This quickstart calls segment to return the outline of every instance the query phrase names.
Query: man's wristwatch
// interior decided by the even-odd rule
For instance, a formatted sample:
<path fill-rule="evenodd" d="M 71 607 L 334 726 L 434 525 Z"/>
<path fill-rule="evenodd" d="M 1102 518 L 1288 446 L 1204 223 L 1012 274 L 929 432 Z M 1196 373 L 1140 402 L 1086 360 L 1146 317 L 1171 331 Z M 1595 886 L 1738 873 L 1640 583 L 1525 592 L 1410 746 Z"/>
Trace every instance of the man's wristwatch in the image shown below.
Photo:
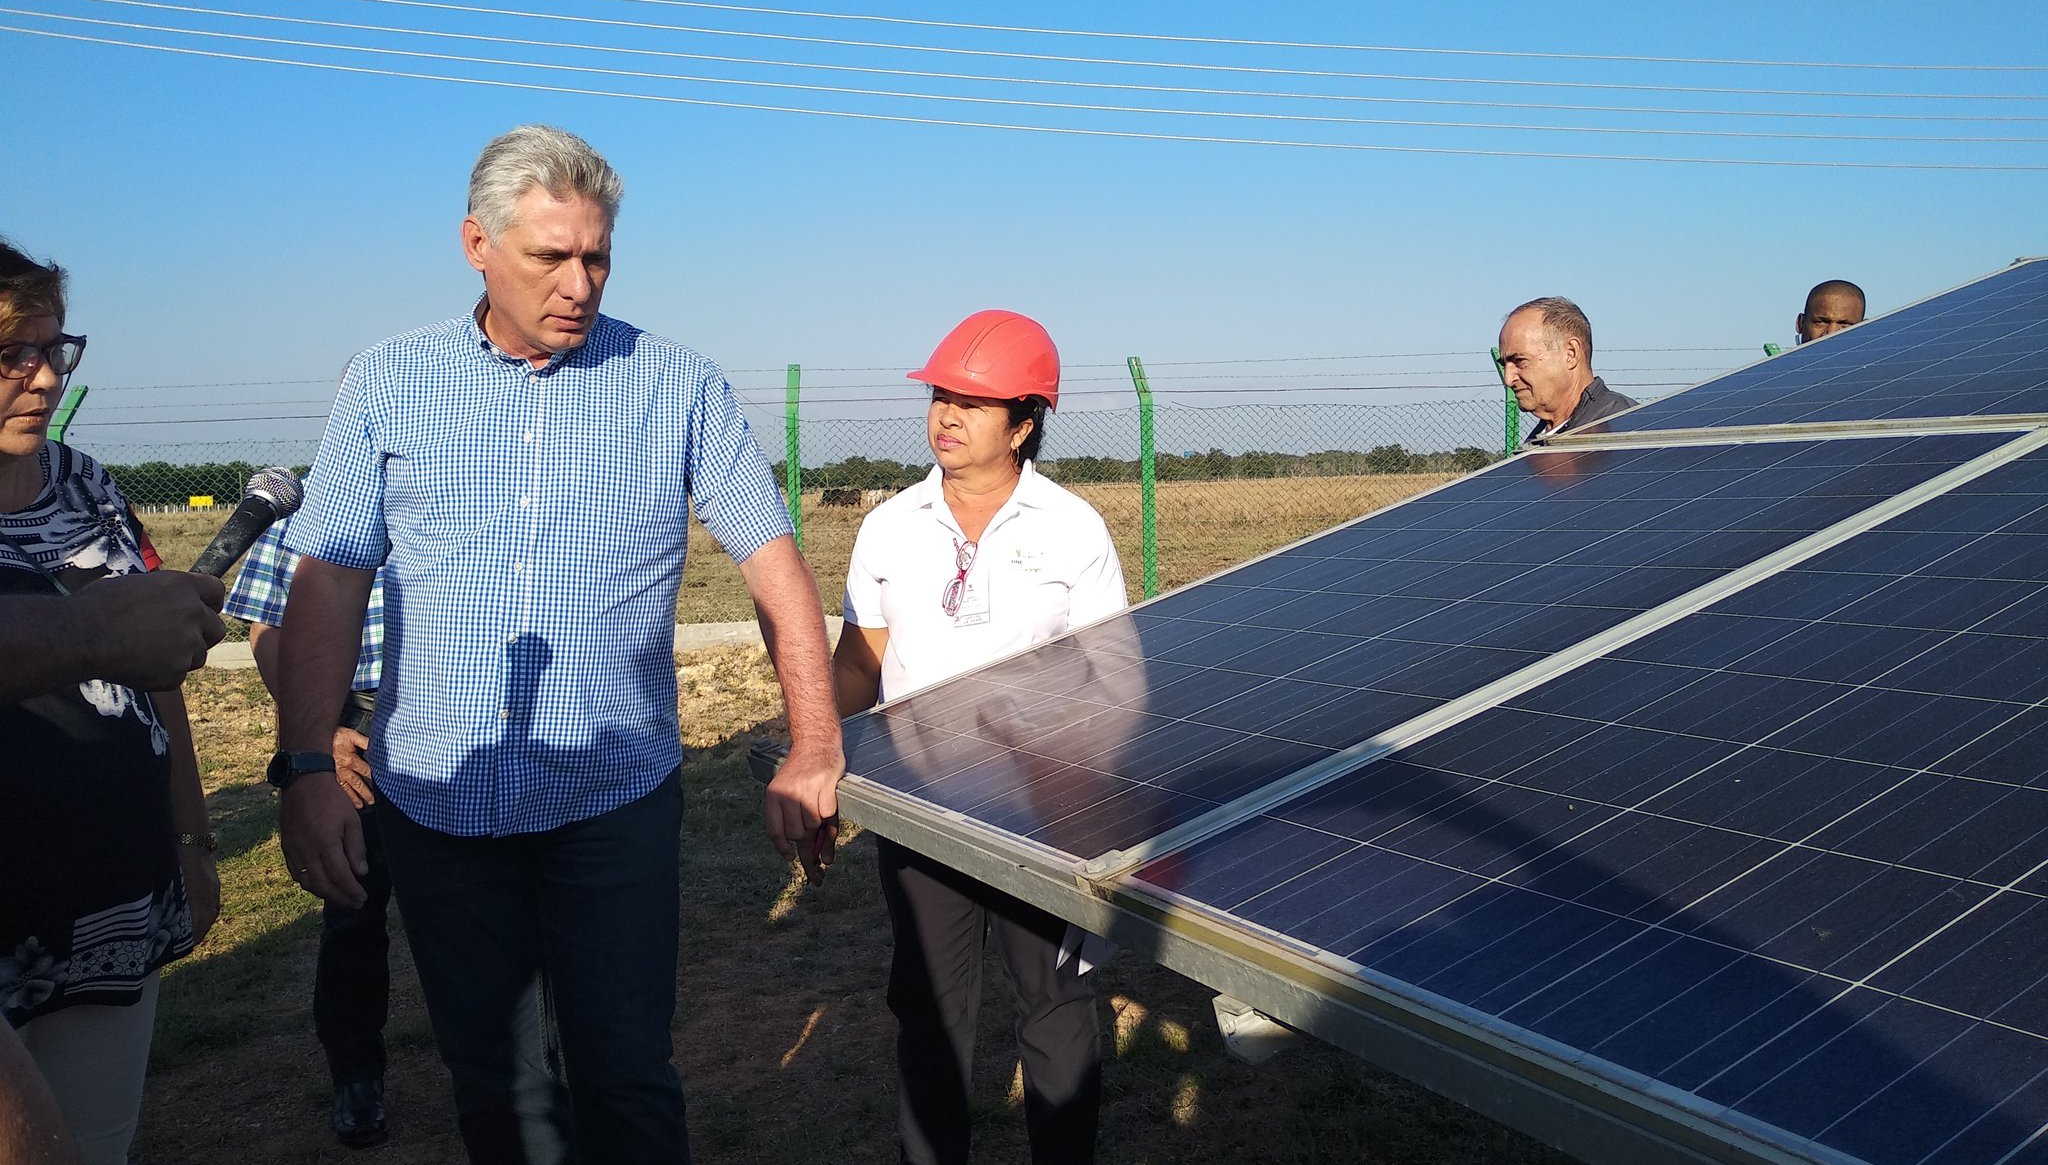
<path fill-rule="evenodd" d="M 217 832 L 207 831 L 199 833 L 175 833 L 174 840 L 177 845 L 195 848 L 209 854 L 217 853 L 219 845 Z"/>
<path fill-rule="evenodd" d="M 302 776 L 311 773 L 335 773 L 335 765 L 331 753 L 323 751 L 288 751 L 280 750 L 273 755 L 266 772 L 266 780 L 281 792 L 287 789 Z"/>

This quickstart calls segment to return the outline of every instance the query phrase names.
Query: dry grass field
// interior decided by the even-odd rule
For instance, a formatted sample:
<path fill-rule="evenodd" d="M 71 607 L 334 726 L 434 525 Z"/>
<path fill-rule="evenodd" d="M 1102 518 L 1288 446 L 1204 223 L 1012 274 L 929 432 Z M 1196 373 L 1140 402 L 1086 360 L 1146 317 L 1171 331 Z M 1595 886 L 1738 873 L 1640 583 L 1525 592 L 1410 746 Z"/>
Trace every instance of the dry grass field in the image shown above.
<path fill-rule="evenodd" d="M 1156 497 L 1161 589 L 1180 586 L 1267 551 L 1448 481 L 1453 474 L 1391 474 L 1347 477 L 1314 477 L 1159 483 Z M 753 613 L 736 569 L 701 527 L 693 527 L 689 561 L 678 607 L 678 622 L 719 622 L 751 618 Z M 816 493 L 805 495 L 804 518 L 805 553 L 812 565 L 827 612 L 836 615 L 852 546 L 864 509 L 822 506 Z M 1135 484 L 1082 485 L 1074 489 L 1100 512 L 1116 540 L 1133 601 L 1142 597 L 1140 487 Z"/>
<path fill-rule="evenodd" d="M 1188 583 L 1263 552 L 1356 517 L 1452 479 L 1439 473 L 1161 483 L 1157 490 L 1157 522 L 1162 590 Z M 679 623 L 722 622 L 751 619 L 754 613 L 737 570 L 703 528 L 693 523 L 686 574 L 678 602 Z M 864 508 L 822 506 L 818 492 L 804 496 L 805 551 L 815 573 L 827 613 L 837 615 L 848 561 Z M 1081 485 L 1076 491 L 1099 510 L 1116 539 L 1133 600 L 1142 596 L 1140 490 L 1136 484 Z M 143 519 L 166 563 L 177 568 L 188 566 L 226 518 L 226 509 L 212 512 L 152 514 Z"/>
<path fill-rule="evenodd" d="M 683 945 L 674 1044 L 688 1093 L 694 1149 L 703 1162 L 893 1161 L 893 1023 L 882 1000 L 888 943 L 870 841 L 856 837 L 823 887 L 805 888 L 759 836 L 759 788 L 744 772 L 744 750 L 754 733 L 776 731 L 780 700 L 759 648 L 715 648 L 682 660 L 681 716 L 693 757 L 685 772 L 688 798 L 681 867 Z M 325 1067 L 312 1034 L 308 998 L 318 931 L 317 905 L 281 872 L 272 799 L 256 774 L 270 747 L 271 705 L 254 673 L 207 671 L 187 683 L 206 784 L 223 839 L 224 918 L 201 951 L 173 966 L 166 979 L 143 1126 L 133 1159 L 140 1165 L 368 1160 L 408 1165 L 460 1160 L 444 1072 L 435 1056 L 401 933 L 394 936 L 390 1090 L 393 1142 L 359 1157 L 337 1147 L 325 1130 Z M 1302 1044 L 1257 1070 L 1227 1059 L 1209 1016 L 1208 990 L 1127 956 L 1098 972 L 1101 1020 L 1114 1037 L 1100 1143 L 1104 1162 L 1265 1162 L 1560 1163 L 1564 1159 L 1512 1132 L 1322 1045 Z M 997 1162 L 1028 1158 L 1000 966 L 990 964 L 977 1075 L 978 1159 Z"/>

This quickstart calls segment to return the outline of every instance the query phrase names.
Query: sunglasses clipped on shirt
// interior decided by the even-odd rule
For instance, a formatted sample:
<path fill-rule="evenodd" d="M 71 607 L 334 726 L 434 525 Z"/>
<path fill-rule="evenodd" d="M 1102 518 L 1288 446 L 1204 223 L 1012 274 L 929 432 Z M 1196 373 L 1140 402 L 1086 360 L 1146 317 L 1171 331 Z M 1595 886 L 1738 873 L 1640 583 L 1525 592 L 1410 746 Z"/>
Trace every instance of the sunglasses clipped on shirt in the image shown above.
<path fill-rule="evenodd" d="M 946 585 L 941 602 L 942 610 L 949 618 L 957 616 L 965 596 L 968 574 L 973 565 L 979 545 L 974 541 L 963 542 L 954 540 L 957 575 Z"/>

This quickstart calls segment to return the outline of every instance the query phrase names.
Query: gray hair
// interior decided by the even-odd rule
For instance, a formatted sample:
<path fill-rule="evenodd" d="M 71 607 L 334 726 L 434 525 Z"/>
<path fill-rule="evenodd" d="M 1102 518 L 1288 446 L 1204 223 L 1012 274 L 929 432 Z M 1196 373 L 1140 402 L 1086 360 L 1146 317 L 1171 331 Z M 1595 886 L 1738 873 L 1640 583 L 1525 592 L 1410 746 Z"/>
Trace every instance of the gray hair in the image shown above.
<path fill-rule="evenodd" d="M 495 239 L 514 223 L 516 201 L 537 186 L 560 200 L 580 196 L 599 204 L 609 220 L 615 220 L 623 194 L 623 182 L 607 161 L 579 136 L 553 127 L 531 124 L 518 127 L 492 140 L 480 154 L 471 174 L 467 213 L 476 218 L 488 236 Z"/>
<path fill-rule="evenodd" d="M 1505 319 L 1527 310 L 1537 310 L 1547 330 L 1560 336 L 1577 338 L 1580 342 L 1586 359 L 1590 361 L 1593 347 L 1590 321 L 1583 311 L 1571 300 L 1557 295 L 1531 300 L 1511 310 Z"/>

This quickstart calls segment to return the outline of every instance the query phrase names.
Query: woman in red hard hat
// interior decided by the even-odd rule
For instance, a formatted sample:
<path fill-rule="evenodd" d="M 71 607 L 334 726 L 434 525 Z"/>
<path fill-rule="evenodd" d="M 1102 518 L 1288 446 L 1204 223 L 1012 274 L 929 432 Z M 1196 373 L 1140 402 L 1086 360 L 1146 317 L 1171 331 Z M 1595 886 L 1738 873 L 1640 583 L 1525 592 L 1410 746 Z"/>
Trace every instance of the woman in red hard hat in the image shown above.
<path fill-rule="evenodd" d="M 852 555 L 843 605 L 845 624 L 833 662 L 839 711 L 846 716 L 1002 658 L 1123 609 L 1127 602 L 1120 562 L 1102 519 L 1086 502 L 1036 473 L 1033 462 L 1059 391 L 1058 350 L 1039 323 L 1011 311 L 982 311 L 955 326 L 913 378 L 932 387 L 926 432 L 936 466 L 925 480 L 876 507 L 861 525 Z M 1092 1158 L 1101 1083 L 1101 1045 L 1084 960 L 1061 954 L 1067 927 L 1061 920 L 888 841 L 878 839 L 883 890 L 895 936 L 888 1002 L 898 1019 L 899 1125 L 904 1161 L 965 1162 L 971 1138 L 968 1094 L 984 934 L 993 936 L 1020 1001 L 1019 1039 L 1034 1160 L 1084 1163 Z"/>

